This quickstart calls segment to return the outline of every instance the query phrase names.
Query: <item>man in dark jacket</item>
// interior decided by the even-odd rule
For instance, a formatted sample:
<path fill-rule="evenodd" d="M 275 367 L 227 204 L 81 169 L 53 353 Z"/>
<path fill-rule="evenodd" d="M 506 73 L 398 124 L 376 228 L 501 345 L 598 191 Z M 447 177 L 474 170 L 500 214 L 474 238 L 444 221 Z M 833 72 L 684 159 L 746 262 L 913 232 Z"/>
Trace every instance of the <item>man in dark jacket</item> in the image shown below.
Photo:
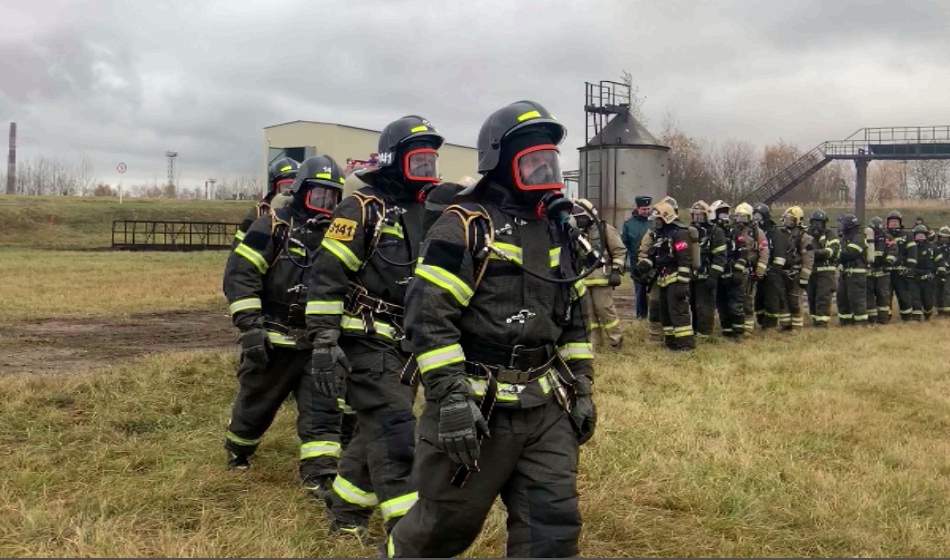
<path fill-rule="evenodd" d="M 647 314 L 647 292 L 646 287 L 634 278 L 632 272 L 636 263 L 638 250 L 642 237 L 651 228 L 650 217 L 652 198 L 648 196 L 637 196 L 635 199 L 636 209 L 623 225 L 621 239 L 627 250 L 628 265 L 633 281 L 634 309 L 636 318 L 645 318 Z"/>

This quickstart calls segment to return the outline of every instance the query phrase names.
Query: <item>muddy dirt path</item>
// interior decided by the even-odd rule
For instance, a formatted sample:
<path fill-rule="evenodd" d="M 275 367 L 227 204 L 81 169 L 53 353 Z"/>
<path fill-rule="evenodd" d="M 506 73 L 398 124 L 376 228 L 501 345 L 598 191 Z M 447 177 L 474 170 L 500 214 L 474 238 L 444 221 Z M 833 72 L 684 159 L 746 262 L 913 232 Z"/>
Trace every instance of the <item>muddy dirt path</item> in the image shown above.
<path fill-rule="evenodd" d="M 161 313 L 145 313 L 116 318 L 104 318 L 50 319 L 9 325 L 0 332 L 0 374 L 59 373 L 74 373 L 85 370 L 120 364 L 131 358 L 173 350 L 236 350 L 237 333 L 225 312 L 204 310 Z"/>

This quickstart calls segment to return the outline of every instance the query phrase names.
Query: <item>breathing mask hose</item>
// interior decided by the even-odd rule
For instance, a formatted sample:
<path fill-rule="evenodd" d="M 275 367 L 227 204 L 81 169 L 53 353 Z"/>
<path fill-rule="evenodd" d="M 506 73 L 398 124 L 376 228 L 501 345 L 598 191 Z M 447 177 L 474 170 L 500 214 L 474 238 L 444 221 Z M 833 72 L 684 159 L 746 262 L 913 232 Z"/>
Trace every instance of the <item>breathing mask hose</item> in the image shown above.
<path fill-rule="evenodd" d="M 541 203 L 546 209 L 546 215 L 558 231 L 563 246 L 574 254 L 575 250 L 574 243 L 580 244 L 587 254 L 584 270 L 577 275 L 569 278 L 557 278 L 549 277 L 532 272 L 500 250 L 489 243 L 486 235 L 486 245 L 483 252 L 490 252 L 502 259 L 512 264 L 530 276 L 542 281 L 553 284 L 572 284 L 587 277 L 599 268 L 606 264 L 600 252 L 595 249 L 577 226 L 571 212 L 574 205 L 573 201 L 558 193 L 550 192 L 543 197 Z M 601 234 L 601 245 L 603 245 L 603 227 L 601 223 L 600 228 Z M 487 255 L 478 255 L 482 258 Z"/>
<path fill-rule="evenodd" d="M 292 264 L 302 269 L 309 269 L 312 265 L 312 251 L 302 242 L 295 238 L 291 235 L 287 235 L 284 240 L 282 249 Z M 291 233 L 297 233 L 301 232 L 308 233 L 313 232 L 328 224 L 329 218 L 321 215 L 307 220 L 303 225 L 293 228 Z M 292 246 L 305 254 L 301 258 L 298 253 L 291 251 Z"/>

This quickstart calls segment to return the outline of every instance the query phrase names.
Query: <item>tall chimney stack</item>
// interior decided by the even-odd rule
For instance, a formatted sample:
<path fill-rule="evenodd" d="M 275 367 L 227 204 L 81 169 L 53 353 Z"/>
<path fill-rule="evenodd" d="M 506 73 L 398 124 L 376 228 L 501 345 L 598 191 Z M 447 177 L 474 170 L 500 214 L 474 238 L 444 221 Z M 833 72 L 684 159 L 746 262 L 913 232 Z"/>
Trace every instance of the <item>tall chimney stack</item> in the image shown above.
<path fill-rule="evenodd" d="M 6 192 L 9 196 L 15 194 L 16 176 L 16 122 L 10 122 L 9 145 L 9 149 L 7 169 L 7 181 Z"/>

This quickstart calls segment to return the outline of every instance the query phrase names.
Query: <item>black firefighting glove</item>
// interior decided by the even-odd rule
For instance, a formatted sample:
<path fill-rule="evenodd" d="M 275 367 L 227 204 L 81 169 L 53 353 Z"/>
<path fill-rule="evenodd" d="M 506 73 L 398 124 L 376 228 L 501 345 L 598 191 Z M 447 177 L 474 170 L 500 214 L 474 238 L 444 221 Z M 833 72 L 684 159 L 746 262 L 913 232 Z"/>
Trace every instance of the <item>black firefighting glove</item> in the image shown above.
<path fill-rule="evenodd" d="M 490 437 L 488 425 L 475 402 L 465 393 L 453 392 L 448 394 L 440 400 L 440 413 L 438 437 L 440 445 L 452 461 L 459 463 L 473 470 L 477 469 L 477 461 L 480 455 L 479 434 Z"/>
<path fill-rule="evenodd" d="M 351 371 L 351 365 L 344 353 L 336 343 L 329 345 L 315 345 L 312 352 L 311 372 L 317 390 L 325 396 L 332 398 L 338 397 L 345 373 Z"/>
<path fill-rule="evenodd" d="M 240 342 L 242 350 L 241 360 L 246 362 L 256 370 L 262 370 L 267 366 L 268 360 L 268 350 L 273 347 L 268 337 L 266 330 L 260 327 L 254 326 L 244 331 L 240 337 Z"/>
<path fill-rule="evenodd" d="M 591 439 L 595 430 L 597 416 L 596 409 L 592 400 L 591 383 L 588 379 L 580 377 L 574 386 L 576 397 L 576 401 L 570 413 L 572 424 L 578 437 L 579 444 L 582 445 Z"/>
<path fill-rule="evenodd" d="M 609 286 L 614 287 L 620 286 L 622 281 L 622 276 L 621 272 L 619 268 L 612 268 L 609 278 L 608 283 Z"/>
<path fill-rule="evenodd" d="M 639 260 L 635 266 L 633 272 L 634 277 L 642 279 L 647 277 L 648 274 L 653 267 L 648 261 L 644 260 Z"/>

